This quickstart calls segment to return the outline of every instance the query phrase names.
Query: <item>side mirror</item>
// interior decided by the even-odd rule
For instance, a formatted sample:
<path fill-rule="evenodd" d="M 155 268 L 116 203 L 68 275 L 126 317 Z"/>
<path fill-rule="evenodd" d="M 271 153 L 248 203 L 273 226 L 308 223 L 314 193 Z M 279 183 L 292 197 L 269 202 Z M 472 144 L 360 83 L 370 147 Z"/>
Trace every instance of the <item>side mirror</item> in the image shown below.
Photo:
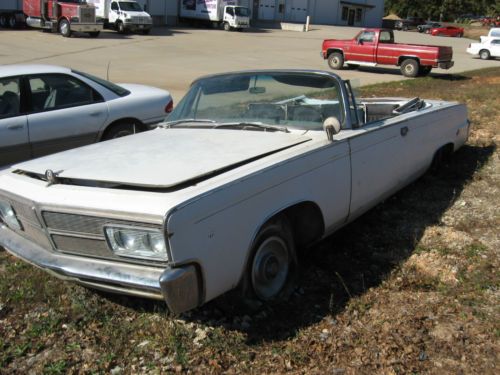
<path fill-rule="evenodd" d="M 333 141 L 333 136 L 339 133 L 341 129 L 341 125 L 338 119 L 337 118 L 332 116 L 333 117 L 329 117 L 324 121 L 323 125 L 323 129 L 326 131 L 327 137 L 329 141 Z"/>
<path fill-rule="evenodd" d="M 362 39 L 358 39 L 358 45 L 362 45 L 363 44 L 363 40 Z"/>

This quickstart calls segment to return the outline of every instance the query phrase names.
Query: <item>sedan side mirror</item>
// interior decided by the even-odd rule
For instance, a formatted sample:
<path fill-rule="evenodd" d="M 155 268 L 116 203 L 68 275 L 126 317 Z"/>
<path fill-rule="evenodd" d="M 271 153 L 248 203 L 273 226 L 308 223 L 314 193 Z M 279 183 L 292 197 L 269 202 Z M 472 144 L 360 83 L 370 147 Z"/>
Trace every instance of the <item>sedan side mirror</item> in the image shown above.
<path fill-rule="evenodd" d="M 329 117 L 324 121 L 323 125 L 323 129 L 326 131 L 327 137 L 329 141 L 333 141 L 333 136 L 339 133 L 341 129 L 341 125 L 338 119 L 337 118 L 332 116 L 333 117 Z"/>

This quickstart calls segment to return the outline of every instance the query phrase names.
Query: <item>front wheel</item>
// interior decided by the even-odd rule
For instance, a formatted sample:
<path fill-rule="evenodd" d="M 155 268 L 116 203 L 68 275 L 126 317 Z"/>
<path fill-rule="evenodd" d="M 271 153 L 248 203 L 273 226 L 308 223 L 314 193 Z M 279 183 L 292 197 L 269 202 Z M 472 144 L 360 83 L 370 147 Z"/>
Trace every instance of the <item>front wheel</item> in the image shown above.
<path fill-rule="evenodd" d="M 416 60 L 412 59 L 407 59 L 402 62 L 400 69 L 402 74 L 406 77 L 415 77 L 418 75 L 419 71 L 419 64 Z"/>
<path fill-rule="evenodd" d="M 223 29 L 226 31 L 230 31 L 231 29 L 231 25 L 230 27 L 229 23 L 225 22 L 223 26 Z"/>
<path fill-rule="evenodd" d="M 125 26 L 124 26 L 123 22 L 119 21 L 116 24 L 116 29 L 118 33 L 123 34 L 126 32 Z"/>
<path fill-rule="evenodd" d="M 59 30 L 60 34 L 64 37 L 70 37 L 72 33 L 70 26 L 70 23 L 65 19 L 64 19 L 60 21 L 59 26 Z"/>
<path fill-rule="evenodd" d="M 328 64 L 331 69 L 335 70 L 342 69 L 342 68 L 344 64 L 344 59 L 342 54 L 337 52 L 333 52 L 335 53 L 331 53 L 328 57 Z"/>
<path fill-rule="evenodd" d="M 297 262 L 293 237 L 290 224 L 288 220 L 285 216 L 278 216 L 267 223 L 263 226 L 257 235 L 252 249 L 252 253 L 247 268 L 244 280 L 244 291 L 245 297 L 252 299 L 257 299 L 263 301 L 270 301 L 288 297 L 292 291 L 297 271 Z"/>
<path fill-rule="evenodd" d="M 486 60 L 490 59 L 490 52 L 487 50 L 481 50 L 479 54 L 479 55 L 482 60 Z"/>

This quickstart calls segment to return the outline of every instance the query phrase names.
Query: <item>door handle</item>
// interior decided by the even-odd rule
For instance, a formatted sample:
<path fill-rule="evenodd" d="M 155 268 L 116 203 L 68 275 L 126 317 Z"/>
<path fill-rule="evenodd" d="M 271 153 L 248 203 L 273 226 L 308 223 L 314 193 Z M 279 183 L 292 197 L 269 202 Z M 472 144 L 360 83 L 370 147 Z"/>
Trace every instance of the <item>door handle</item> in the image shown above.
<path fill-rule="evenodd" d="M 11 130 L 16 130 L 24 128 L 24 125 L 22 124 L 15 124 L 7 126 L 8 129 Z"/>
<path fill-rule="evenodd" d="M 102 114 L 102 112 L 92 112 L 94 113 L 90 113 L 90 116 L 96 117 Z"/>
<path fill-rule="evenodd" d="M 406 136 L 409 130 L 407 126 L 405 126 L 400 129 L 401 136 L 404 136 L 402 137 Z"/>

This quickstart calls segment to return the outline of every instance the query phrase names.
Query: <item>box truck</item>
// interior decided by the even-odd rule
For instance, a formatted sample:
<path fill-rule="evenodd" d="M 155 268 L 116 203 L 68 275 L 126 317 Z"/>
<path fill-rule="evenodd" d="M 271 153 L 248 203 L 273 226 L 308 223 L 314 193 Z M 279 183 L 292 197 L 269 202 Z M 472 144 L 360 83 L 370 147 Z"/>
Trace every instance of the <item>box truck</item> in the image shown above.
<path fill-rule="evenodd" d="M 92 37 L 98 36 L 103 27 L 102 23 L 96 22 L 95 7 L 86 3 L 84 0 L 2 0 L 0 4 L 0 25 L 6 27 L 15 27 L 25 23 L 31 27 L 38 28 L 55 32 L 60 32 L 63 37 L 70 37 L 73 32 L 82 32 L 87 33 Z"/>
<path fill-rule="evenodd" d="M 215 27 L 221 27 L 227 31 L 235 29 L 240 31 L 249 27 L 250 17 L 250 10 L 248 4 L 248 0 L 181 0 L 180 15 L 180 21 L 198 20 L 210 24 Z"/>
<path fill-rule="evenodd" d="M 95 7 L 98 20 L 102 20 L 105 28 L 111 28 L 116 30 L 120 33 L 124 33 L 130 31 L 136 31 L 141 32 L 144 34 L 149 34 L 153 24 L 151 15 L 144 11 L 140 4 L 133 0 L 87 0 L 87 3 L 92 3 Z"/>
<path fill-rule="evenodd" d="M 22 0 L 0 0 L 0 27 L 5 28 L 9 27 L 14 28 L 21 26 L 25 24 L 25 16 L 22 10 Z"/>

